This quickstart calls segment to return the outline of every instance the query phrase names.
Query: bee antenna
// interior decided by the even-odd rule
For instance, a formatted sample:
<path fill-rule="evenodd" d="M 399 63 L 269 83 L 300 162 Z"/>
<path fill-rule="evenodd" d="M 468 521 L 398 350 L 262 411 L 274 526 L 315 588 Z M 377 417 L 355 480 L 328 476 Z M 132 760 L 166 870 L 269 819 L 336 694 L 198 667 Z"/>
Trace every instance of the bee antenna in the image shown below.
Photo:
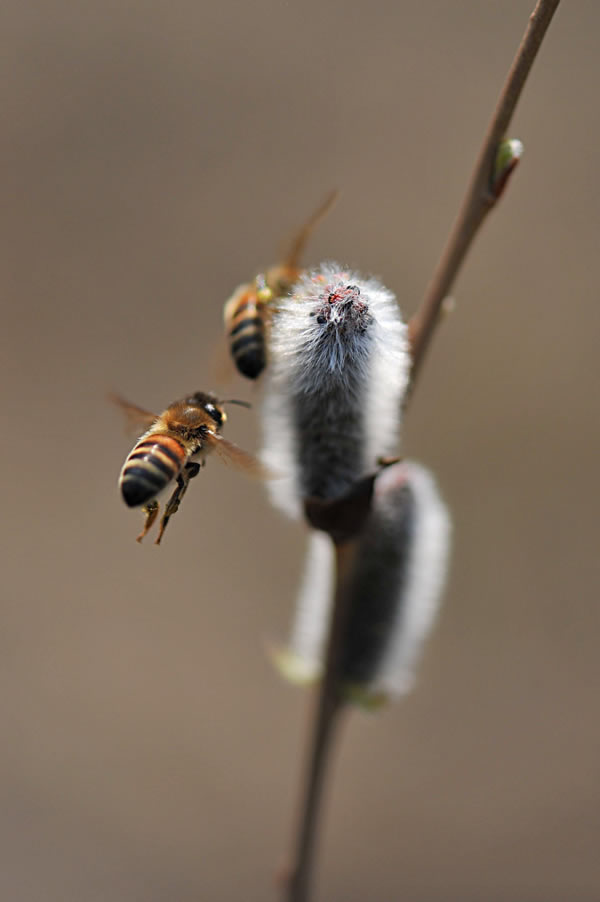
<path fill-rule="evenodd" d="M 235 404 L 251 409 L 252 405 L 246 401 L 235 399 L 230 399 L 228 400 L 224 400 L 220 403 L 225 404 Z"/>

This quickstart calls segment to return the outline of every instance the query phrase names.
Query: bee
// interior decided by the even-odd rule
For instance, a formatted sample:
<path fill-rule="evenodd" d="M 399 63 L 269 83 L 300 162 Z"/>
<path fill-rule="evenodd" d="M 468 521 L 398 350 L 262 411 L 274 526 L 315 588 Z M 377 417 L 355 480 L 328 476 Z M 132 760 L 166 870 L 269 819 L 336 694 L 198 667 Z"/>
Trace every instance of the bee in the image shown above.
<path fill-rule="evenodd" d="M 221 436 L 221 430 L 227 418 L 223 405 L 231 402 L 250 407 L 243 401 L 220 401 L 211 393 L 197 392 L 181 400 L 176 401 L 158 415 L 132 404 L 117 396 L 110 397 L 123 410 L 131 423 L 145 426 L 146 430 L 127 457 L 119 477 L 119 487 L 124 501 L 130 507 L 142 506 L 146 521 L 136 541 L 141 542 L 151 528 L 159 513 L 158 495 L 172 483 L 177 485 L 166 503 L 155 545 L 160 543 L 169 520 L 177 510 L 192 478 L 197 476 L 210 452 L 215 451 L 227 462 L 250 474 L 265 477 L 266 472 L 255 458 Z"/>
<path fill-rule="evenodd" d="M 299 261 L 309 237 L 315 227 L 331 208 L 339 193 L 333 190 L 297 232 L 283 261 L 261 273 L 251 282 L 240 285 L 224 305 L 224 319 L 231 355 L 239 372 L 250 379 L 257 379 L 267 365 L 267 336 L 270 319 L 279 299 L 286 296 L 302 272 Z"/>

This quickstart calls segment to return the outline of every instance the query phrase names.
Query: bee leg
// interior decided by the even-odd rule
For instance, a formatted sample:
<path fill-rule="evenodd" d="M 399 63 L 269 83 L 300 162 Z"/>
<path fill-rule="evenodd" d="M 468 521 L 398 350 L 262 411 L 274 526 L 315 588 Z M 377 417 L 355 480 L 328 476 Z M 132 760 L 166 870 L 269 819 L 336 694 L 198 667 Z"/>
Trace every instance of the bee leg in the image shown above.
<path fill-rule="evenodd" d="M 190 480 L 198 474 L 201 464 L 195 463 L 188 463 L 182 472 L 177 478 L 177 486 L 174 491 L 167 504 L 162 518 L 158 535 L 155 544 L 160 544 L 163 535 L 170 518 L 178 509 L 182 498 L 186 491 Z"/>
<path fill-rule="evenodd" d="M 136 542 L 141 542 L 144 537 L 151 528 L 157 516 L 159 509 L 159 503 L 155 500 L 151 501 L 142 508 L 146 518 L 142 532 L 136 537 Z"/>
<path fill-rule="evenodd" d="M 182 497 L 187 487 L 187 482 L 181 474 L 177 479 L 177 486 L 166 505 L 164 513 L 162 517 L 158 534 L 154 544 L 159 545 L 170 518 L 178 509 Z"/>

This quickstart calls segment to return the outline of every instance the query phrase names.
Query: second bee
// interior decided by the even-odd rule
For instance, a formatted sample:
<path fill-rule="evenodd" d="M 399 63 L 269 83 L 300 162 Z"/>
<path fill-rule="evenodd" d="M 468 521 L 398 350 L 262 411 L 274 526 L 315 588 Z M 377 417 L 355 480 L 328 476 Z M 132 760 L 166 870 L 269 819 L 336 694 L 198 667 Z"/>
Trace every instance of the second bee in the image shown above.
<path fill-rule="evenodd" d="M 283 262 L 272 267 L 260 274 L 251 282 L 240 285 L 224 305 L 224 319 L 231 355 L 239 372 L 248 379 L 257 379 L 267 365 L 267 348 L 269 321 L 276 309 L 277 301 L 289 294 L 291 288 L 301 274 L 300 258 L 311 232 L 332 206 L 337 197 L 337 191 L 332 191 L 296 234 Z"/>

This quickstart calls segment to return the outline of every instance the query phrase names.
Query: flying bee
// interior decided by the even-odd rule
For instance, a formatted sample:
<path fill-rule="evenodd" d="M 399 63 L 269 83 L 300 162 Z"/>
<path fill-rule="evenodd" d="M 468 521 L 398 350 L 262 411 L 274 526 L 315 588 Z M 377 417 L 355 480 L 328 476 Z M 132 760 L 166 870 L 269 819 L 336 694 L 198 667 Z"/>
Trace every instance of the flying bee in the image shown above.
<path fill-rule="evenodd" d="M 129 507 L 141 506 L 145 516 L 144 526 L 136 541 L 141 542 L 156 520 L 159 510 L 157 496 L 175 480 L 175 489 L 166 504 L 155 544 L 159 545 L 170 518 L 177 510 L 190 482 L 199 472 L 210 452 L 215 451 L 227 462 L 250 474 L 265 477 L 267 472 L 254 457 L 222 437 L 221 430 L 227 418 L 223 404 L 232 403 L 249 406 L 243 401 L 220 402 L 212 393 L 196 392 L 190 396 L 175 402 L 158 415 L 132 404 L 117 396 L 112 396 L 112 400 L 120 406 L 131 423 L 147 427 L 125 461 L 119 477 L 119 485 L 123 499 Z"/>
<path fill-rule="evenodd" d="M 300 258 L 312 231 L 333 205 L 338 195 L 338 191 L 332 191 L 297 232 L 283 261 L 261 273 L 251 282 L 240 285 L 224 305 L 224 319 L 231 355 L 239 372 L 250 379 L 256 379 L 266 366 L 268 330 L 271 317 L 276 310 L 277 301 L 289 294 L 291 288 L 301 274 Z"/>

